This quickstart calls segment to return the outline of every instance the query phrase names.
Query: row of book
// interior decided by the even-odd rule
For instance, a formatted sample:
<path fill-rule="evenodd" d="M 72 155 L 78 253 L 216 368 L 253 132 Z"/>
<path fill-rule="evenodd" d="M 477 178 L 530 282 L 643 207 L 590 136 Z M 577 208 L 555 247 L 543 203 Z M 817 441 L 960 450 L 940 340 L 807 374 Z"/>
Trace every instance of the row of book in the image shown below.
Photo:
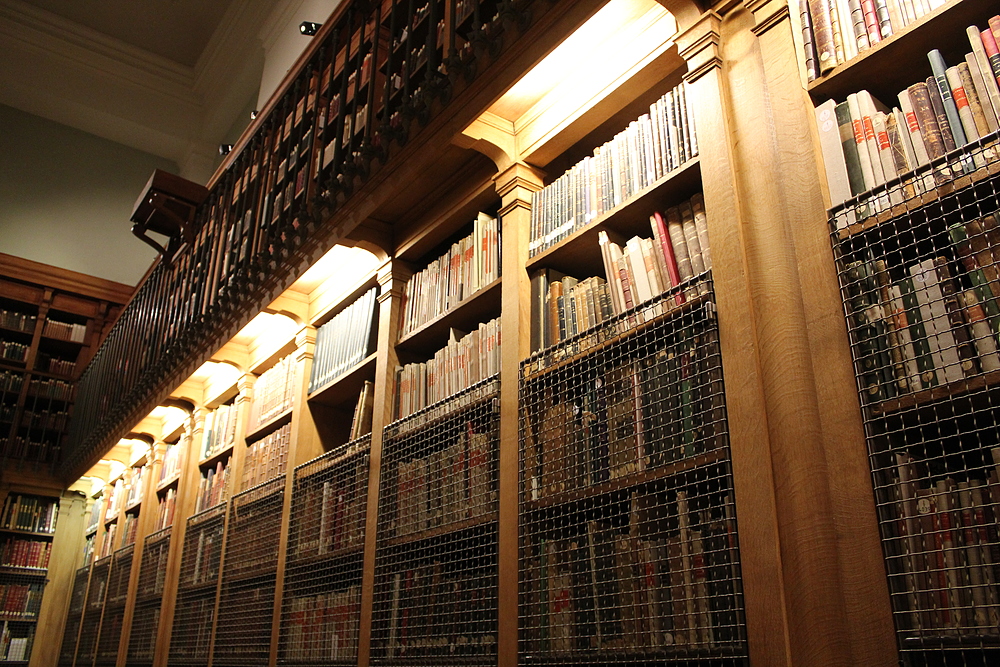
<path fill-rule="evenodd" d="M 797 0 L 789 5 L 789 9 L 800 46 L 808 80 L 812 81 L 893 35 L 897 34 L 905 27 L 945 4 L 947 0 Z"/>
<path fill-rule="evenodd" d="M 27 314 L 0 308 L 0 327 L 17 331 L 26 332 L 30 333 L 34 331 L 37 318 L 35 315 Z"/>
<path fill-rule="evenodd" d="M 62 359 L 45 353 L 39 352 L 35 364 L 36 369 L 42 371 L 67 376 L 72 376 L 76 367 L 76 362 L 72 360 Z"/>
<path fill-rule="evenodd" d="M 190 566 L 181 576 L 181 583 L 186 586 L 195 586 L 210 583 L 217 581 L 219 572 L 221 543 L 223 538 L 221 523 L 202 529 L 196 530 L 196 536 L 191 536 L 192 541 L 195 545 L 193 556 L 193 561 Z M 185 565 L 188 558 L 184 557 Z"/>
<path fill-rule="evenodd" d="M 11 529 L 54 534 L 58 513 L 58 501 L 53 499 L 40 497 L 17 493 L 10 493 L 5 500 L 3 510 L 0 516 L 0 529 Z"/>
<path fill-rule="evenodd" d="M 396 415 L 401 419 L 463 390 L 499 372 L 500 362 L 500 318 L 480 324 L 477 329 L 466 335 L 452 328 L 449 342 L 428 361 L 408 364 L 396 370 Z"/>
<path fill-rule="evenodd" d="M 46 319 L 43 329 L 42 335 L 47 338 L 81 343 L 84 342 L 86 334 L 86 325 L 73 323 L 68 323 L 50 319 Z"/>
<path fill-rule="evenodd" d="M 136 538 L 139 520 L 139 514 L 130 512 L 125 514 L 120 532 L 122 537 L 120 545 L 122 547 L 134 544 Z"/>
<path fill-rule="evenodd" d="M 318 329 L 309 388 L 310 394 L 355 366 L 372 353 L 376 344 L 377 332 L 376 316 L 378 288 L 373 287 Z"/>
<path fill-rule="evenodd" d="M 110 556 L 117 547 L 118 525 L 117 521 L 107 525 L 105 531 L 101 534 L 100 543 L 96 550 L 97 560 Z"/>
<path fill-rule="evenodd" d="M 156 523 L 153 528 L 153 532 L 161 530 L 169 526 L 172 526 L 176 507 L 176 488 L 169 488 L 158 502 Z"/>
<path fill-rule="evenodd" d="M 96 544 L 96 533 L 88 535 L 85 539 L 82 566 L 86 567 L 91 564 Z"/>
<path fill-rule="evenodd" d="M 671 509 L 678 527 L 660 535 L 642 535 L 631 525 L 627 533 L 602 520 L 591 520 L 574 536 L 537 539 L 527 564 L 524 603 L 525 642 L 533 654 L 561 654 L 596 651 L 636 654 L 677 651 L 683 653 L 737 646 L 742 641 L 740 592 L 734 521 L 726 511 L 730 504 L 699 512 L 689 512 L 687 494 L 680 490 Z"/>
<path fill-rule="evenodd" d="M 0 339 L 0 359 L 17 362 L 25 362 L 29 346 L 21 343 Z"/>
<path fill-rule="evenodd" d="M 370 381 L 366 380 L 362 386 L 352 419 L 352 423 L 348 442 L 352 442 L 362 437 L 371 433 L 373 420 L 374 408 L 374 383 Z"/>
<path fill-rule="evenodd" d="M 949 67 L 937 48 L 927 53 L 933 75 L 898 93 L 899 106 L 890 109 L 865 90 L 849 95 L 843 103 L 829 100 L 817 107 L 816 114 L 832 202 L 834 206 L 924 166 L 949 152 L 997 132 L 1000 126 L 1000 53 L 995 58 L 996 66 L 987 58 L 981 36 L 993 34 L 970 25 L 967 33 L 973 49 L 959 65 Z M 862 216 L 883 210 L 919 193 L 931 190 L 942 181 L 983 166 L 987 160 L 996 158 L 995 148 L 989 148 L 951 164 L 937 166 L 935 170 L 909 179 L 866 202 L 874 211 L 863 211 Z"/>
<path fill-rule="evenodd" d="M 0 404 L 0 423 L 9 423 L 13 422 L 17 409 L 17 405 L 12 403 L 13 404 Z"/>
<path fill-rule="evenodd" d="M 133 467 L 128 485 L 125 501 L 125 507 L 131 507 L 142 500 L 143 492 L 145 481 L 148 477 L 147 470 L 147 466 Z"/>
<path fill-rule="evenodd" d="M 402 315 L 400 335 L 404 336 L 452 309 L 483 287 L 487 286 L 500 277 L 500 238 L 498 220 L 480 212 L 473 223 L 473 233 L 452 245 L 450 249 L 441 256 L 428 264 L 427 268 L 413 275 L 405 285 L 401 306 Z"/>
<path fill-rule="evenodd" d="M 296 366 L 294 356 L 290 354 L 281 359 L 270 369 L 261 374 L 254 386 L 247 431 L 251 432 L 269 420 L 291 409 L 293 404 L 295 389 Z"/>
<path fill-rule="evenodd" d="M 694 120 L 687 101 L 686 84 L 682 83 L 655 102 L 649 111 L 630 123 L 628 127 L 554 181 L 532 195 L 529 247 L 530 256 L 541 252 L 635 196 L 698 154 Z"/>
<path fill-rule="evenodd" d="M 439 560 L 396 572 L 390 578 L 388 631 L 384 654 L 389 658 L 405 658 L 462 656 L 492 654 L 496 649 L 496 575 L 494 571 L 450 570 Z"/>
<path fill-rule="evenodd" d="M 214 507 L 227 499 L 228 480 L 231 467 L 231 459 L 217 461 L 215 466 L 205 471 L 200 478 L 195 513 Z"/>
<path fill-rule="evenodd" d="M 717 329 L 700 332 L 682 331 L 674 344 L 654 349 L 642 357 L 581 371 L 578 380 L 532 391 L 524 408 L 524 500 L 531 501 L 639 472 L 716 449 L 726 445 L 724 399 Z"/>
<path fill-rule="evenodd" d="M 151 544 L 147 539 L 146 546 L 147 548 L 142 555 L 143 562 L 138 583 L 137 598 L 143 600 L 162 595 L 166 578 L 166 572 L 168 567 L 169 545 L 169 534 L 167 539 L 160 539 Z"/>
<path fill-rule="evenodd" d="M 295 597 L 288 602 L 287 618 L 282 629 L 282 656 L 289 661 L 340 661 L 349 660 L 357 656 L 360 619 L 360 586 L 354 585 L 346 589 L 309 596 Z"/>
<path fill-rule="evenodd" d="M 236 440 L 237 417 L 238 409 L 236 403 L 228 403 L 220 406 L 206 415 L 204 429 L 202 459 L 206 459 L 225 449 L 232 447 Z"/>
<path fill-rule="evenodd" d="M 59 433 L 54 436 L 44 440 L 36 440 L 32 438 L 18 435 L 8 437 L 3 443 L 1 457 L 11 459 L 17 459 L 41 462 L 48 462 L 57 455 L 59 448 L 58 442 L 53 442 L 49 440 L 57 440 Z"/>
<path fill-rule="evenodd" d="M 897 552 L 892 560 L 898 568 L 899 595 L 905 602 L 905 612 L 902 616 L 909 635 L 923 637 L 1000 636 L 1000 560 L 997 556 L 996 506 L 1000 496 L 1000 479 L 995 468 L 990 470 L 987 479 L 970 478 L 958 482 L 952 477 L 937 478 L 921 477 L 917 464 L 907 451 L 894 454 L 894 499 L 899 511 L 895 544 Z M 1000 447 L 991 449 L 994 464 L 1000 467 Z"/>
<path fill-rule="evenodd" d="M 19 393 L 23 385 L 24 376 L 22 374 L 10 371 L 0 371 L 0 393 L 8 393 L 15 394 Z"/>
<path fill-rule="evenodd" d="M 26 409 L 22 412 L 21 426 L 31 429 L 63 432 L 67 426 L 69 415 L 66 410 L 50 411 L 37 411 Z"/>
<path fill-rule="evenodd" d="M 881 401 L 911 392 L 960 381 L 983 372 L 1000 370 L 1000 337 L 1000 281 L 988 279 L 986 272 L 975 263 L 975 255 L 958 250 L 965 273 L 953 271 L 953 265 L 943 254 L 907 266 L 903 279 L 893 280 L 885 260 L 855 261 L 847 263 L 846 276 L 862 384 L 869 401 Z M 961 239 L 956 247 L 964 249 L 981 228 L 977 222 L 965 224 L 957 223 L 951 227 L 952 238 Z M 968 280 L 973 288 L 963 289 L 960 279 Z"/>
<path fill-rule="evenodd" d="M 90 515 L 87 524 L 86 532 L 89 533 L 97 529 L 103 516 L 104 500 L 103 494 L 94 499 L 93 503 L 91 506 Z"/>
<path fill-rule="evenodd" d="M 4 621 L 2 633 L 0 631 L 0 661 L 7 662 L 20 662 L 28 660 L 33 642 L 34 629 L 31 629 L 28 636 L 13 636 L 9 624 Z"/>
<path fill-rule="evenodd" d="M 109 495 L 108 500 L 105 504 L 106 509 L 104 519 L 107 521 L 117 517 L 123 503 L 125 494 L 125 480 L 120 476 L 113 484 Z"/>
<path fill-rule="evenodd" d="M 180 456 L 184 448 L 185 443 L 183 441 L 178 444 L 168 444 L 164 452 L 158 483 L 162 483 L 172 479 L 178 476 L 180 471 Z"/>
<path fill-rule="evenodd" d="M 45 378 L 32 378 L 29 383 L 29 396 L 33 397 L 46 398 L 67 401 L 73 400 L 73 385 L 67 381 Z"/>
<path fill-rule="evenodd" d="M 248 489 L 285 473 L 288 450 L 291 434 L 291 424 L 287 424 L 249 446 L 243 466 L 242 482 L 241 489 Z"/>
<path fill-rule="evenodd" d="M 496 484 L 491 473 L 491 461 L 495 459 L 495 443 L 491 444 L 491 434 L 479 432 L 470 424 L 467 430 L 453 443 L 421 457 L 399 462 L 396 466 L 396 513 L 393 525 L 396 536 L 402 536 L 486 515 L 496 506 Z"/>
<path fill-rule="evenodd" d="M 12 537 L 5 540 L 0 549 L 0 566 L 11 567 L 39 568 L 44 569 L 48 567 L 49 560 L 51 553 L 51 543 L 46 541 L 21 539 Z"/>
<path fill-rule="evenodd" d="M 299 515 L 290 544 L 294 544 L 294 556 L 296 560 L 324 554 L 330 554 L 362 545 L 364 541 L 369 476 L 368 453 L 364 452 L 335 472 L 332 478 L 300 487 L 295 498 L 295 511 Z"/>

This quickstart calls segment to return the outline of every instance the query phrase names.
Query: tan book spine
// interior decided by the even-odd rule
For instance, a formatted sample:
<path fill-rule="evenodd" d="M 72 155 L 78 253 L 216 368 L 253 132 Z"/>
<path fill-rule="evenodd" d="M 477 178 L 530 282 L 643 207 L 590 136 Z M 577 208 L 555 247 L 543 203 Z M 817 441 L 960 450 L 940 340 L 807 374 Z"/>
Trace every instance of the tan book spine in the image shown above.
<path fill-rule="evenodd" d="M 815 39 L 815 47 L 818 59 L 818 73 L 822 75 L 831 70 L 838 64 L 833 27 L 833 23 L 828 0 L 807 0 L 810 17 L 812 22 Z"/>
<path fill-rule="evenodd" d="M 970 68 L 968 62 L 962 62 L 956 68 L 959 80 L 965 93 L 969 108 L 973 118 L 977 133 L 977 137 L 986 135 L 991 131 Z"/>

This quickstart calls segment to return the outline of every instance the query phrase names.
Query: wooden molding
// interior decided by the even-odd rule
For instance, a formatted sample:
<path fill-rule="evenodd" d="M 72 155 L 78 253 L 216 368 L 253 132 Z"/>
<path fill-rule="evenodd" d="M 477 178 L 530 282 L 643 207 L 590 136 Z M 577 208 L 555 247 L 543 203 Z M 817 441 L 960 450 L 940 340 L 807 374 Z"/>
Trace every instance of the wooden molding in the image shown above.
<path fill-rule="evenodd" d="M 25 282 L 43 285 L 74 294 L 122 305 L 128 302 L 136 288 L 124 284 L 15 256 L 0 253 L 0 274 Z"/>

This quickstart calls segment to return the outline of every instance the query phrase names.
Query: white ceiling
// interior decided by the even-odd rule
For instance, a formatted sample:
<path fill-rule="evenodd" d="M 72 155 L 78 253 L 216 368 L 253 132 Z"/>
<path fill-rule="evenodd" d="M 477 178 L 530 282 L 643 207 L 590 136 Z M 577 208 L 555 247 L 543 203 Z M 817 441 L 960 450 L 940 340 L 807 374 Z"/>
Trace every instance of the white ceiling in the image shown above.
<path fill-rule="evenodd" d="M 262 35 L 267 35 L 266 24 L 303 0 L 36 0 L 0 0 L 0 103 L 175 161 L 184 177 L 203 182 L 210 176 L 219 142 L 260 87 L 264 61 Z"/>

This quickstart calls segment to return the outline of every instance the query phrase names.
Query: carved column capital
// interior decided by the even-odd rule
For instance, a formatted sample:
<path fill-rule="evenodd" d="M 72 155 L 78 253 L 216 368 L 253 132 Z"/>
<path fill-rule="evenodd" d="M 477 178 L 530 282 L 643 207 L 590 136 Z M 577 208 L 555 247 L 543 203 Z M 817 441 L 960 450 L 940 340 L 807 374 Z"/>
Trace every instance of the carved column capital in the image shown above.
<path fill-rule="evenodd" d="M 755 25 L 752 29 L 753 33 L 759 37 L 789 17 L 789 8 L 787 0 L 743 0 L 744 7 L 753 14 Z"/>
<path fill-rule="evenodd" d="M 680 56 L 688 63 L 688 72 L 684 79 L 690 83 L 699 79 L 712 70 L 721 67 L 722 61 L 719 47 L 721 41 L 720 30 L 722 18 L 715 10 L 707 12 L 689 28 L 678 35 L 676 39 Z"/>

